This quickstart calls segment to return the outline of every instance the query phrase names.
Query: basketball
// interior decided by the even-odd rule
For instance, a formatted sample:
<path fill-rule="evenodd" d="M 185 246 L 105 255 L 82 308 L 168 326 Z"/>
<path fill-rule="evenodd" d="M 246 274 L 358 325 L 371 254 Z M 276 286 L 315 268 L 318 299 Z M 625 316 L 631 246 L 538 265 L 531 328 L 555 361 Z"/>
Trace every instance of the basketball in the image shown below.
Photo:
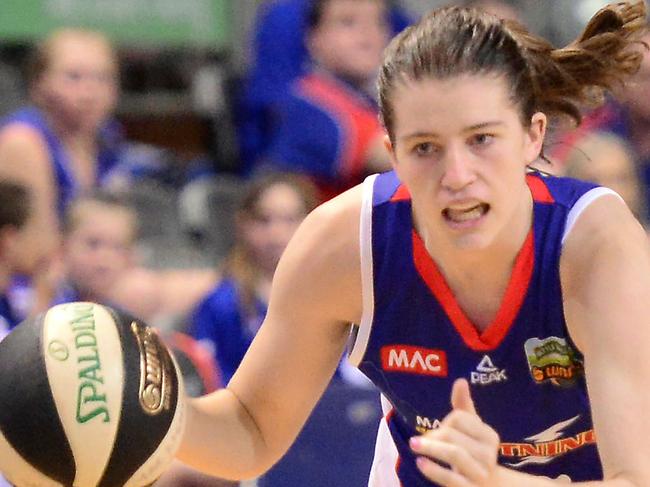
<path fill-rule="evenodd" d="M 180 443 L 184 427 L 183 384 L 176 363 L 153 329 L 130 315 L 94 303 L 76 302 L 54 306 L 36 318 L 23 321 L 0 344 L 0 472 L 15 486 L 44 486 L 106 487 L 150 485 L 168 468 Z"/>

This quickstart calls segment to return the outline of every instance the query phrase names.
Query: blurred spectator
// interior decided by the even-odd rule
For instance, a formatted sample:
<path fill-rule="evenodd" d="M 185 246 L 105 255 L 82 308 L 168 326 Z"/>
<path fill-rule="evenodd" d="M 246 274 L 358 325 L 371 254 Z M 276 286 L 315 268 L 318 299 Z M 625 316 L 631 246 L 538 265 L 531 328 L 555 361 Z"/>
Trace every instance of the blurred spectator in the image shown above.
<path fill-rule="evenodd" d="M 137 216 L 133 209 L 117 198 L 107 193 L 96 192 L 71 202 L 64 219 L 63 262 L 63 280 L 59 283 L 55 303 L 84 300 L 103 303 L 121 308 L 153 325 L 167 325 L 180 317 L 186 316 L 199 300 L 214 284 L 218 276 L 213 269 L 183 269 L 153 270 L 144 268 L 138 264 L 135 249 L 137 226 Z"/>
<path fill-rule="evenodd" d="M 23 245 L 26 234 L 25 230 L 28 226 L 31 218 L 31 199 L 29 191 L 21 184 L 6 180 L 0 182 L 0 341 L 19 323 L 20 319 L 12 308 L 6 293 L 10 285 L 12 276 L 18 272 L 29 275 L 33 270 L 36 256 L 30 254 L 31 247 Z M 0 477 L 0 486 L 2 481 Z"/>
<path fill-rule="evenodd" d="M 59 220 L 66 206 L 72 198 L 100 184 L 108 175 L 117 162 L 117 149 L 120 139 L 119 132 L 110 118 L 116 103 L 118 90 L 118 72 L 116 56 L 107 39 L 99 33 L 90 31 L 67 29 L 52 33 L 34 52 L 28 71 L 29 95 L 33 104 L 10 115 L 3 122 L 0 131 L 0 178 L 14 178 L 23 182 L 34 191 L 35 220 L 39 221 L 33 239 L 54 252 L 58 244 Z"/>
<path fill-rule="evenodd" d="M 555 156 L 561 163 L 569 150 L 586 135 L 593 131 L 603 131 L 612 132 L 626 141 L 631 149 L 633 158 L 636 162 L 638 174 L 641 180 L 641 206 L 646 211 L 642 216 L 643 221 L 650 221 L 650 50 L 640 47 L 643 58 L 639 71 L 624 84 L 616 94 L 616 98 L 610 100 L 604 106 L 589 113 L 579 128 L 567 135 L 557 147 Z M 646 44 L 650 45 L 650 33 L 646 33 L 642 39 Z"/>
<path fill-rule="evenodd" d="M 271 0 L 264 3 L 261 7 L 257 18 L 252 49 L 252 66 L 245 85 L 239 110 L 240 143 L 245 169 L 250 169 L 254 161 L 266 152 L 272 127 L 272 107 L 285 96 L 294 80 L 310 70 L 309 53 L 306 40 L 309 29 L 309 18 L 314 0 Z M 388 14 L 391 32 L 396 33 L 404 29 L 411 21 L 401 9 L 389 3 L 389 10 Z"/>
<path fill-rule="evenodd" d="M 252 180 L 242 200 L 236 216 L 236 242 L 221 269 L 222 278 L 215 288 L 208 293 L 193 313 L 190 333 L 212 351 L 219 366 L 223 381 L 227 384 L 246 352 L 266 313 L 272 277 L 281 255 L 297 227 L 316 204 L 315 190 L 309 182 L 296 175 L 271 173 Z"/>
<path fill-rule="evenodd" d="M 22 184 L 7 180 L 0 180 L 0 342 L 20 322 L 21 318 L 13 308 L 8 293 L 13 275 L 17 273 L 28 275 L 35 271 L 39 256 L 32 253 L 35 247 L 24 244 L 28 234 L 27 230 L 32 223 L 31 195 L 26 187 Z M 10 485 L 0 473 L 0 487 L 10 487 Z"/>
<path fill-rule="evenodd" d="M 327 198 L 360 182 L 367 173 L 380 171 L 389 168 L 388 156 L 383 144 L 384 132 L 378 120 L 376 102 L 371 92 L 381 60 L 381 55 L 390 35 L 385 2 L 378 0 L 313 0 L 308 15 L 307 43 L 313 62 L 311 69 L 293 82 L 289 92 L 277 109 L 277 123 L 269 150 L 263 161 L 280 169 L 305 173 L 314 179 Z"/>
<path fill-rule="evenodd" d="M 589 181 L 612 189 L 620 195 L 634 214 L 644 223 L 645 210 L 643 206 L 644 202 L 641 196 L 642 188 L 633 154 L 627 142 L 616 134 L 604 132 L 593 132 L 586 135 L 574 144 L 568 154 L 564 163 L 564 175 L 570 177 Z"/>

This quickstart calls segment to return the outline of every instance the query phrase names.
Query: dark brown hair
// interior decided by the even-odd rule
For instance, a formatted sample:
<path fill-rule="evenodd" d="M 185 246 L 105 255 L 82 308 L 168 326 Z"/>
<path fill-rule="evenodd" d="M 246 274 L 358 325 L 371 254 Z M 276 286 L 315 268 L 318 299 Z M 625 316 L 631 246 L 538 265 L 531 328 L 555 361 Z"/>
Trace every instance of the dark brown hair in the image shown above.
<path fill-rule="evenodd" d="M 310 180 L 303 176 L 291 173 L 275 172 L 263 172 L 251 181 L 244 193 L 237 210 L 237 218 L 244 219 L 257 218 L 259 202 L 267 190 L 277 185 L 285 185 L 293 189 L 301 198 L 305 211 L 305 215 L 315 208 L 318 202 L 316 187 Z M 250 250 L 244 242 L 237 240 L 234 246 L 225 259 L 222 268 L 223 275 L 231 278 L 236 282 L 242 297 L 243 311 L 250 315 L 254 314 L 255 302 L 255 289 L 260 272 Z"/>
<path fill-rule="evenodd" d="M 600 103 L 606 90 L 638 70 L 642 57 L 639 39 L 646 27 L 645 7 L 642 1 L 613 3 L 603 8 L 594 15 L 579 38 L 564 48 L 556 49 L 544 39 L 528 32 L 525 27 L 514 21 L 501 19 L 475 8 L 448 7 L 435 10 L 394 38 L 386 51 L 378 82 L 381 120 L 394 143 L 394 115 L 391 100 L 396 83 L 428 78 L 445 79 L 465 74 L 495 75 L 505 77 L 511 89 L 510 97 L 520 110 L 522 123 L 529 126 L 532 115 L 539 110 L 550 117 L 570 118 L 576 123 L 580 122 L 582 108 Z"/>

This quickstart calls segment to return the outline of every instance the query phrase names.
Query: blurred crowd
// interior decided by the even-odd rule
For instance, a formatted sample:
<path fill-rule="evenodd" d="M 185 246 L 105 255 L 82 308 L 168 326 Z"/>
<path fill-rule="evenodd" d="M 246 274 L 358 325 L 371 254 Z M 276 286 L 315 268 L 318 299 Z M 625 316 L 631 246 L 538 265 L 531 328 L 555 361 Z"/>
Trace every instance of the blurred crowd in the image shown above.
<path fill-rule="evenodd" d="M 61 302 L 89 300 L 120 308 L 159 328 L 177 354 L 190 395 L 202 394 L 227 384 L 265 316 L 273 273 L 283 250 L 299 224 L 316 205 L 361 182 L 366 175 L 391 168 L 377 106 L 375 82 L 383 50 L 393 35 L 410 25 L 414 12 L 387 0 L 270 0 L 260 5 L 251 42 L 251 63 L 231 104 L 238 154 L 234 170 L 219 172 L 218 164 L 172 167 L 176 159 L 161 147 L 143 147 L 126 136 L 116 111 L 120 95 L 119 54 L 102 32 L 69 27 L 55 31 L 35 46 L 25 62 L 27 103 L 0 120 L 0 339 L 22 320 Z M 616 190 L 645 226 L 650 218 L 650 54 L 639 47 L 644 57 L 642 69 L 599 107 L 585 107 L 581 127 L 556 126 L 536 170 L 593 181 Z M 466 1 L 506 19 L 525 22 L 515 4 L 499 0 Z M 368 384 L 343 363 L 333 381 L 349 391 L 367 390 Z M 185 479 L 166 479 L 168 485 L 231 485 L 188 473 Z"/>

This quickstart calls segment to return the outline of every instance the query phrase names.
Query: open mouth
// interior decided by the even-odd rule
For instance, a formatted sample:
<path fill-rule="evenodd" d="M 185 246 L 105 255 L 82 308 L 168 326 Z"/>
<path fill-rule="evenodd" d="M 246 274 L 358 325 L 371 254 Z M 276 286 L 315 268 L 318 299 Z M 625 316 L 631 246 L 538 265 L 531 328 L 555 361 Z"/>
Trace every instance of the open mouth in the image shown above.
<path fill-rule="evenodd" d="M 462 208 L 445 208 L 442 212 L 444 218 L 449 222 L 457 224 L 461 224 L 477 220 L 484 216 L 489 210 L 491 206 L 486 203 L 480 203 L 475 205 Z"/>

